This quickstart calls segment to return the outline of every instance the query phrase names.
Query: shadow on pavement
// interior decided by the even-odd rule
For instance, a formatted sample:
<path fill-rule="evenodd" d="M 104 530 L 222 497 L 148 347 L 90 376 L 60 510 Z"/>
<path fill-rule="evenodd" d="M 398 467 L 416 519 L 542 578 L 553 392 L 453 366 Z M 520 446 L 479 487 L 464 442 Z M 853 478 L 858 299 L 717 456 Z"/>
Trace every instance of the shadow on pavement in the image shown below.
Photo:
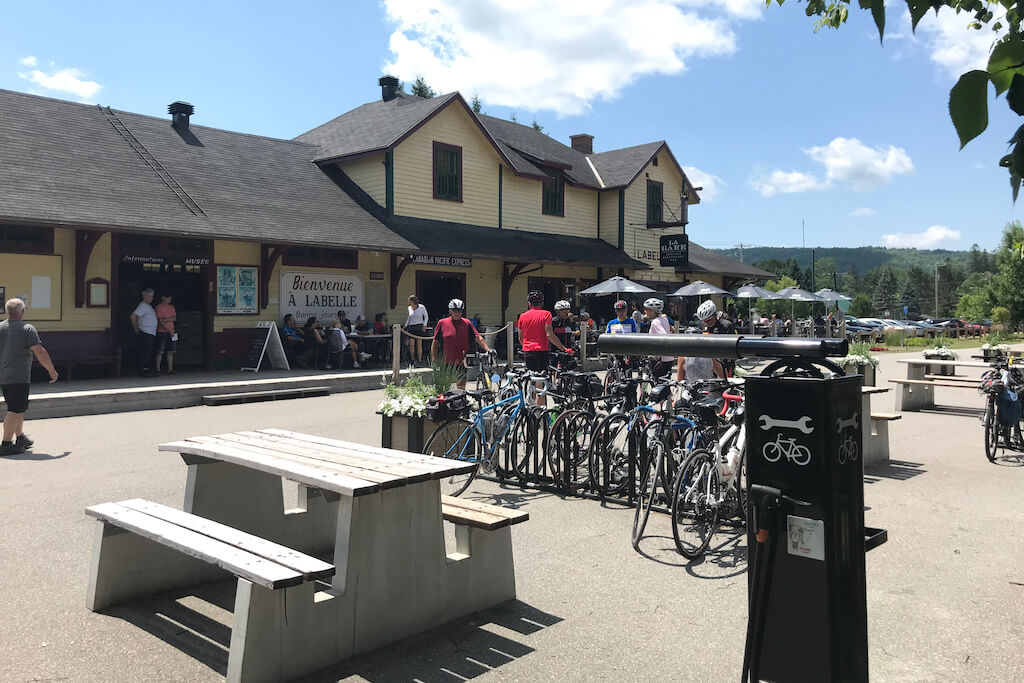
<path fill-rule="evenodd" d="M 522 635 L 529 635 L 561 622 L 562 618 L 546 613 L 518 600 L 514 600 L 501 606 L 484 611 L 423 634 L 409 638 L 298 680 L 308 683 L 324 683 L 356 676 L 371 682 L 418 681 L 425 683 L 447 683 L 475 678 L 532 653 L 536 649 L 484 627 L 497 626 Z"/>
<path fill-rule="evenodd" d="M 997 457 L 993 463 L 998 466 L 1005 467 L 1024 467 L 1024 453 L 1010 452 L 1003 451 L 1003 454 Z"/>
<path fill-rule="evenodd" d="M 745 538 L 745 527 L 726 526 L 718 529 L 704 555 L 693 560 L 689 560 L 679 553 L 673 537 L 655 534 L 643 536 L 636 551 L 647 560 L 667 566 L 684 568 L 688 574 L 697 578 L 714 580 L 731 578 L 747 572 L 747 550 L 745 544 L 741 547 L 739 542 Z"/>
<path fill-rule="evenodd" d="M 66 457 L 70 455 L 71 451 L 66 451 L 58 455 L 53 455 L 45 453 L 37 453 L 29 451 L 20 454 L 4 456 L 4 459 L 11 460 L 42 461 L 58 460 Z"/>
<path fill-rule="evenodd" d="M 923 464 L 914 462 L 895 460 L 891 460 L 883 465 L 873 466 L 865 471 L 864 480 L 864 484 L 870 484 L 878 482 L 882 479 L 907 480 L 919 475 L 923 474 L 928 471 L 923 468 Z"/>
<path fill-rule="evenodd" d="M 925 409 L 917 411 L 923 414 L 931 414 L 947 416 L 979 417 L 984 414 L 984 407 L 971 407 L 942 405 L 936 404 L 935 408 Z"/>

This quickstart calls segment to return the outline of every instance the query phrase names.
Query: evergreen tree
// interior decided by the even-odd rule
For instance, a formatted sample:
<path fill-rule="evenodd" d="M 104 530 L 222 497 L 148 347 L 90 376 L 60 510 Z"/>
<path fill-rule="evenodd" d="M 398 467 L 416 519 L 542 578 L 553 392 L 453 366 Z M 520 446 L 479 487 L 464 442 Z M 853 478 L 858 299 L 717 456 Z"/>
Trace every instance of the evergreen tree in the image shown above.
<path fill-rule="evenodd" d="M 944 262 L 937 267 L 938 285 L 938 304 L 940 317 L 954 315 L 959 299 L 958 291 L 965 278 L 964 269 L 958 264 L 953 262 L 950 258 L 946 258 Z"/>
<path fill-rule="evenodd" d="M 904 306 L 911 313 L 917 314 L 921 312 L 921 304 L 918 292 L 913 280 L 908 273 L 904 279 L 898 297 L 898 301 L 901 311 Z"/>
<path fill-rule="evenodd" d="M 880 269 L 873 293 L 872 300 L 872 305 L 877 315 L 893 315 L 896 301 L 896 283 L 892 273 L 888 267 L 884 267 Z"/>
<path fill-rule="evenodd" d="M 412 94 L 419 97 L 427 99 L 435 97 L 436 93 L 427 83 L 422 75 L 418 75 L 412 87 Z"/>
<path fill-rule="evenodd" d="M 477 114 L 482 114 L 482 103 L 477 93 L 474 93 L 471 103 L 471 107 L 473 112 Z"/>
<path fill-rule="evenodd" d="M 539 132 L 543 133 L 544 127 L 538 123 L 536 119 L 534 118 L 531 125 L 533 129 Z"/>
<path fill-rule="evenodd" d="M 993 269 L 990 256 L 987 251 L 981 250 L 976 242 L 971 247 L 968 257 L 967 268 L 967 273 L 973 273 L 986 272 Z"/>

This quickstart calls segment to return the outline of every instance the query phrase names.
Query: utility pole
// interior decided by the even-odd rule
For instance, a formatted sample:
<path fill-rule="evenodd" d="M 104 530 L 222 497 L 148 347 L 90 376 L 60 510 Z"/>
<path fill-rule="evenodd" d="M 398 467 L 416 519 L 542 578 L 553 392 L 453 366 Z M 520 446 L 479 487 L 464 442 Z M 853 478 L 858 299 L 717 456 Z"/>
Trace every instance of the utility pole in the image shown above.
<path fill-rule="evenodd" d="M 802 228 L 802 248 L 805 248 L 805 222 L 802 218 L 801 224 Z"/>
<path fill-rule="evenodd" d="M 735 245 L 738 248 L 739 252 L 739 261 L 744 264 L 744 257 L 743 253 L 744 245 L 742 242 Z"/>
<path fill-rule="evenodd" d="M 935 294 L 935 313 L 936 319 L 939 315 L 938 294 L 938 285 L 939 281 L 938 274 L 938 264 L 935 264 L 934 292 Z"/>
<path fill-rule="evenodd" d="M 811 273 L 810 290 L 812 291 L 815 289 L 816 285 L 815 250 L 813 248 L 811 251 Z"/>

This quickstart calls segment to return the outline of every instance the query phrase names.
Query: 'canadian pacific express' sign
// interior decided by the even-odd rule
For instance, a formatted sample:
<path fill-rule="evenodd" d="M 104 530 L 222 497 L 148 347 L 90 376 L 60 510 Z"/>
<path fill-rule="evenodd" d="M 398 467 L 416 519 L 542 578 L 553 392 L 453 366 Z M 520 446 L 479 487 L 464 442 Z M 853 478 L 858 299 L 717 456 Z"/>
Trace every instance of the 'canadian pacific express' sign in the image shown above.
<path fill-rule="evenodd" d="M 344 310 L 350 320 L 363 313 L 364 300 L 362 278 L 357 275 L 328 273 L 314 273 L 282 271 L 280 293 L 281 315 L 292 314 L 301 326 L 311 315 L 325 323 L 337 317 L 338 310 Z"/>

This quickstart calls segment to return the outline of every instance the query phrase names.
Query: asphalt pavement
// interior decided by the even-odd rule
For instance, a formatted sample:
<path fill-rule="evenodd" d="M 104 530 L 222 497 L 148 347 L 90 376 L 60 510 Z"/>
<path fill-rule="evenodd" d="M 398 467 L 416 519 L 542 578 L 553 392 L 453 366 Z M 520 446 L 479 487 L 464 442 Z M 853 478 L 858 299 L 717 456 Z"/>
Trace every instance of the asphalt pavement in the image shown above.
<path fill-rule="evenodd" d="M 383 392 L 369 391 L 279 402 L 31 420 L 27 430 L 37 441 L 33 453 L 0 460 L 0 578 L 0 681 L 218 681 L 225 674 L 233 593 L 231 581 L 204 587 L 199 594 L 174 593 L 97 614 L 85 609 L 86 584 L 96 522 L 82 512 L 90 504 L 138 497 L 180 507 L 187 469 L 178 455 L 157 452 L 158 443 L 188 436 L 257 428 L 278 427 L 371 444 L 380 443 L 380 421 L 374 410 Z M 653 516 L 639 554 L 630 547 L 631 509 L 478 481 L 466 495 L 476 500 L 527 509 L 531 520 L 513 528 L 518 600 L 356 659 L 307 679 L 313 681 L 623 681 L 738 681 L 746 620 L 746 540 L 739 532 L 723 532 L 704 561 L 690 564 L 675 552 L 667 517 Z M 908 413 L 890 425 L 892 462 L 865 473 L 866 523 L 889 530 L 889 542 L 867 554 L 870 667 L 874 681 L 1024 681 L 1024 459 L 1006 456 L 993 465 L 983 455 L 979 394 L 973 390 L 938 388 L 936 412 Z M 884 357 L 878 384 L 906 374 L 893 355 Z M 873 398 L 876 410 L 892 411 L 892 392 Z"/>

